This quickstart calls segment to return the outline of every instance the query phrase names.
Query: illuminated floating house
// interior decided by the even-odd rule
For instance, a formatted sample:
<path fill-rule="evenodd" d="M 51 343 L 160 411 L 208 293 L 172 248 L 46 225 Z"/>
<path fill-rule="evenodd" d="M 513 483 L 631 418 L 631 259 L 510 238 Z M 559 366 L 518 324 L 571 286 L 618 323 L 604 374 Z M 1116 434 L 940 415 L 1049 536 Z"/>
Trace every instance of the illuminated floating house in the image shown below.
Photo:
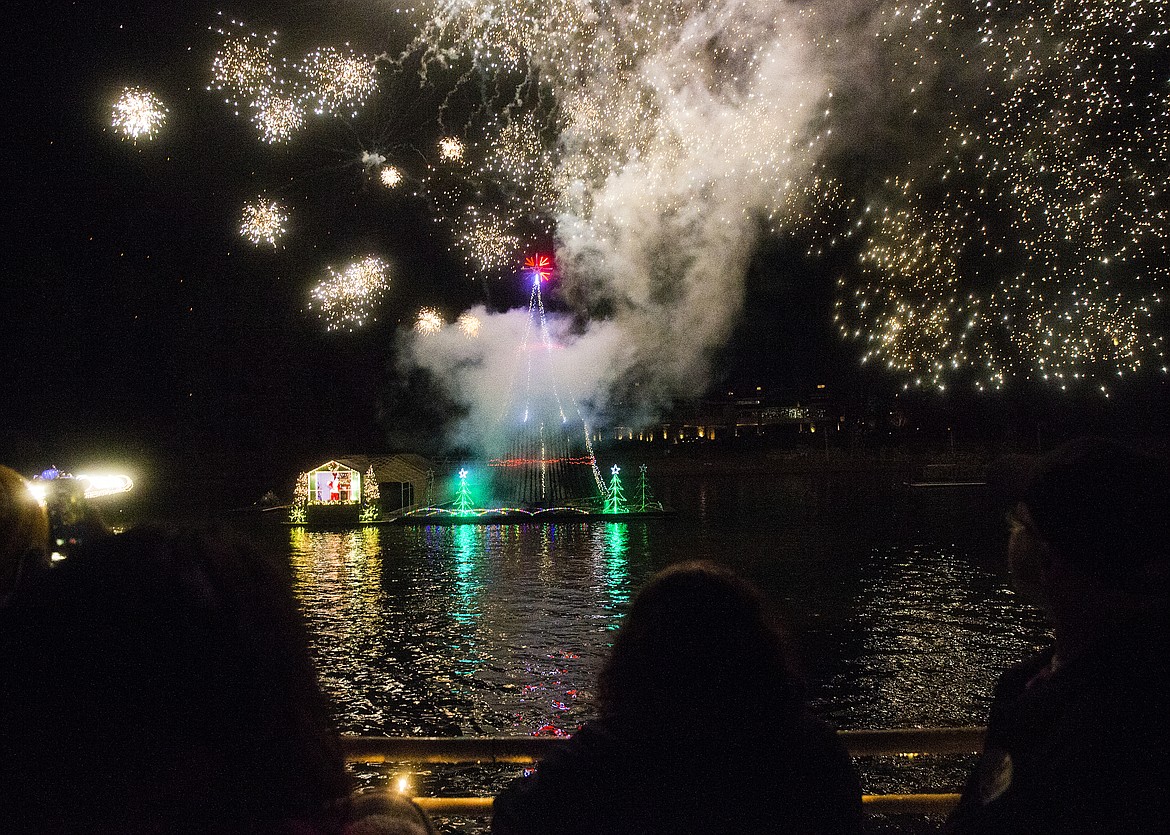
<path fill-rule="evenodd" d="M 314 526 L 345 526 L 383 522 L 386 514 L 410 509 L 425 501 L 434 478 L 435 466 L 424 457 L 410 453 L 393 455 L 347 455 L 334 458 L 302 473 L 298 476 L 289 518 L 291 524 Z"/>

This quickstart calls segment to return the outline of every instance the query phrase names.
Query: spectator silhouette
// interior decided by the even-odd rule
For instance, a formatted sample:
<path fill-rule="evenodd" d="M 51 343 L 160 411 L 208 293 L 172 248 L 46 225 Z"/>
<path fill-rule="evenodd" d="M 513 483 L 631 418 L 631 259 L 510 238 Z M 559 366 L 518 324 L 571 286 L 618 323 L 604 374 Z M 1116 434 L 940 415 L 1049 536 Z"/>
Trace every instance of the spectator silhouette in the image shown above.
<path fill-rule="evenodd" d="M 730 572 L 706 562 L 689 562 L 664 569 L 637 595 L 599 680 L 599 719 L 582 727 L 564 747 L 542 760 L 534 774 L 515 781 L 495 799 L 492 831 L 504 835 L 528 833 L 684 834 L 854 832 L 863 826 L 859 782 L 847 753 L 832 730 L 810 714 L 782 633 L 756 590 Z"/>
<path fill-rule="evenodd" d="M 0 814 L 6 832 L 229 833 L 343 833 L 354 824 L 350 781 L 324 696 L 320 690 L 286 568 L 266 553 L 231 537 L 145 528 L 93 541 L 53 568 L 10 612 L 0 637 Z M 362 832 L 379 832 L 373 821 Z"/>
<path fill-rule="evenodd" d="M 10 468 L 0 465 L 0 609 L 6 604 L 32 563 L 44 560 L 49 538 L 49 524 L 46 509 L 34 496 L 27 481 Z"/>
<path fill-rule="evenodd" d="M 1015 479 L 1006 478 L 1012 466 L 1001 467 L 1001 483 L 1016 483 L 1007 560 L 1015 589 L 1044 609 L 1053 627 L 1053 645 L 1005 672 L 995 688 L 983 753 L 946 828 L 953 833 L 1002 833 L 1143 832 L 1164 831 L 1170 818 L 1170 740 L 1167 733 L 1167 615 L 1170 598 L 1170 463 L 1111 440 L 1085 437 L 1064 444 L 1049 453 L 1015 466 Z"/>

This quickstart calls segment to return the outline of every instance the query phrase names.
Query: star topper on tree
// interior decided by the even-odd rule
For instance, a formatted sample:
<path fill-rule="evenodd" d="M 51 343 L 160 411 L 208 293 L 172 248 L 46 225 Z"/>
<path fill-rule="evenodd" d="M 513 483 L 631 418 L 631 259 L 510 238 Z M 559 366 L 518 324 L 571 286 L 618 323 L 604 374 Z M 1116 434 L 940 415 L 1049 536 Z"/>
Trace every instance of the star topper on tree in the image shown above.
<path fill-rule="evenodd" d="M 549 281 L 552 277 L 555 270 L 555 266 L 552 256 L 542 253 L 526 256 L 524 263 L 524 270 L 532 280 L 534 285 Z"/>

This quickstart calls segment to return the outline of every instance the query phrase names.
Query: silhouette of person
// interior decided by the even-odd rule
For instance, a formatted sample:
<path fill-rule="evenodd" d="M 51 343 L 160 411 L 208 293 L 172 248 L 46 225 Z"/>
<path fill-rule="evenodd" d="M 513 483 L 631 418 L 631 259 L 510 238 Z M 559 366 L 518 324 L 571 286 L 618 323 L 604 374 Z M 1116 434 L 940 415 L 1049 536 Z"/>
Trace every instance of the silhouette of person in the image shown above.
<path fill-rule="evenodd" d="M 0 608 L 4 607 L 33 562 L 45 560 L 49 536 L 49 522 L 45 506 L 34 497 L 28 481 L 10 468 L 0 465 Z"/>
<path fill-rule="evenodd" d="M 1170 818 L 1170 765 L 1167 728 L 1167 615 L 1170 598 L 1170 465 L 1166 460 L 1111 440 L 1083 436 L 1019 467 L 1008 549 L 1009 570 L 1016 590 L 1044 609 L 1053 629 L 1053 644 L 1003 673 L 995 688 L 983 752 L 946 826 L 951 833 L 1004 833 L 1141 832 L 1164 831 Z"/>
<path fill-rule="evenodd" d="M 351 781 L 307 647 L 287 568 L 270 554 L 231 536 L 141 528 L 88 543 L 46 573 L 33 591 L 10 608 L 0 633 L 0 826 L 6 832 L 168 833 L 344 833 L 357 823 L 350 800 Z M 380 832 L 374 820 L 364 822 L 360 832 Z"/>
<path fill-rule="evenodd" d="M 565 745 L 545 758 L 532 775 L 518 778 L 495 798 L 491 831 L 504 835 L 531 833 L 682 834 L 856 832 L 862 829 L 861 787 L 848 755 L 832 729 L 811 715 L 784 636 L 758 592 L 730 571 L 707 562 L 689 562 L 666 568 L 636 596 L 599 679 L 599 718 L 583 726 Z"/>

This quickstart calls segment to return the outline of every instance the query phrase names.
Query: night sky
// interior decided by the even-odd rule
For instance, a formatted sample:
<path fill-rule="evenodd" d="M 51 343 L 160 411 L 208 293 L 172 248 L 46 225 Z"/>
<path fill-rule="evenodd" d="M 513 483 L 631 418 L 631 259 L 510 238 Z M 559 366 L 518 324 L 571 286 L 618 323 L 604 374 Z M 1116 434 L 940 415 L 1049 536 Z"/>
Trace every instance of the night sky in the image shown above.
<path fill-rule="evenodd" d="M 156 465 L 271 466 L 272 461 L 325 450 L 383 448 L 386 443 L 382 414 L 399 391 L 391 371 L 395 325 L 434 287 L 433 303 L 464 289 L 463 271 L 419 207 L 373 188 L 354 169 L 330 170 L 352 161 L 311 142 L 290 151 L 258 148 L 247 123 L 233 118 L 216 96 L 205 89 L 214 41 L 207 27 L 218 23 L 214 8 L 177 7 L 161 20 L 155 4 L 135 4 L 115 13 L 97 3 L 38 5 L 38 23 L 22 31 L 15 100 L 24 116 L 10 123 L 9 177 L 4 311 L 11 335 L 5 400 L 11 421 L 3 447 L 9 460 L 27 468 L 99 460 L 153 459 Z M 327 333 L 305 308 L 315 273 L 356 245 L 388 250 L 404 273 L 382 323 L 358 333 Z M 254 249 L 236 234 L 239 204 L 255 194 L 255 179 L 290 181 L 284 193 L 302 211 L 286 246 L 274 252 Z M 109 126 L 109 104 L 128 83 L 145 85 L 167 102 L 170 111 L 165 142 L 122 140 Z M 345 28 L 334 7 L 299 8 Z"/>
<path fill-rule="evenodd" d="M 396 335 L 409 327 L 420 304 L 435 305 L 450 316 L 475 303 L 496 311 L 524 304 L 527 289 L 519 280 L 473 278 L 422 200 L 380 188 L 356 161 L 355 143 L 339 141 L 336 126 L 309 129 L 290 147 L 260 146 L 250 125 L 206 89 L 219 9 L 260 29 L 277 29 L 288 45 L 347 42 L 368 54 L 402 47 L 402 35 L 374 2 L 269 4 L 122 4 L 56 3 L 21 4 L 7 33 L 11 70 L 5 163 L 5 264 L 0 312 L 7 334 L 1 395 L 5 414 L 0 460 L 31 474 L 53 463 L 69 470 L 101 462 L 186 476 L 201 470 L 286 472 L 323 455 L 359 450 L 406 449 L 438 434 L 442 403 L 424 378 L 396 366 Z M 876 369 L 860 369 L 856 348 L 841 341 L 831 323 L 835 273 L 842 258 L 807 259 L 800 244 L 763 244 L 747 266 L 745 314 L 713 362 L 711 391 L 755 385 L 797 394 L 822 381 L 858 400 L 894 398 L 903 381 Z M 1060 398 L 1027 385 L 973 402 L 954 393 L 918 396 L 914 408 L 945 417 L 976 413 L 1007 424 L 1042 414 L 1072 426 L 1083 409 L 1085 425 L 1164 431 L 1168 404 L 1165 376 L 1152 375 L 1120 387 L 1108 401 L 1083 393 Z M 382 252 L 395 263 L 392 284 L 376 322 L 357 332 L 327 332 L 305 304 L 325 265 L 343 262 L 356 251 Z M 154 140 L 131 143 L 109 127 L 110 104 L 127 84 L 153 90 L 170 108 L 165 130 Z M 237 234 L 239 206 L 262 190 L 279 195 L 293 210 L 292 230 L 278 250 L 252 247 Z M 426 114 L 437 93 L 403 90 L 393 112 L 374 115 L 375 132 L 404 146 L 431 144 L 441 131 Z"/>

